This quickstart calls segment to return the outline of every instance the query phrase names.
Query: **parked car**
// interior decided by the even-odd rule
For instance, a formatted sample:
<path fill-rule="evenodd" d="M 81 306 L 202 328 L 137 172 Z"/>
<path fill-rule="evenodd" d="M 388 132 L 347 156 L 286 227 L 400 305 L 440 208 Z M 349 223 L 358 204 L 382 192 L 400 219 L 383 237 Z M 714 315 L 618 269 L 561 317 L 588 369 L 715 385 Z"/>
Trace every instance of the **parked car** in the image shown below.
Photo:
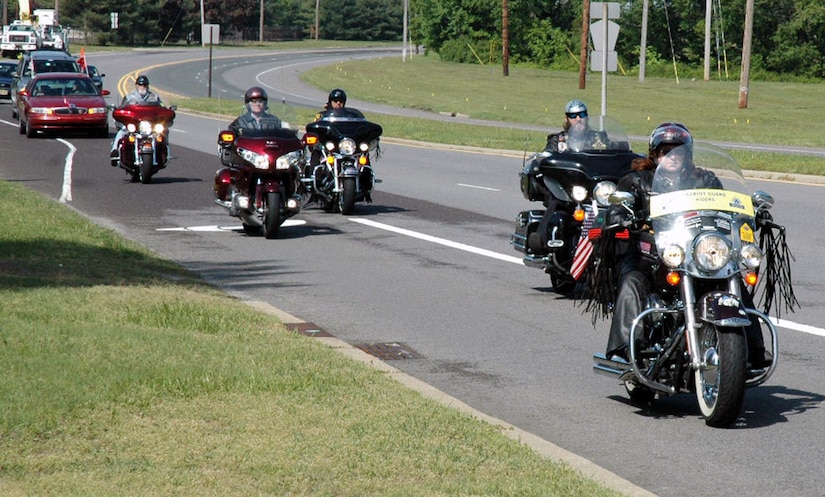
<path fill-rule="evenodd" d="M 15 70 L 17 66 L 17 63 L 8 61 L 0 61 L 0 100 L 11 100 L 11 88 L 13 79 L 12 74 Z"/>
<path fill-rule="evenodd" d="M 95 85 L 98 89 L 102 91 L 103 87 L 103 79 L 105 76 L 105 74 L 99 72 L 98 68 L 92 64 L 87 67 L 87 73 L 92 79 Z"/>
<path fill-rule="evenodd" d="M 42 73 L 33 77 L 18 95 L 17 109 L 20 134 L 25 134 L 30 138 L 35 137 L 38 131 L 45 132 L 66 132 L 83 131 L 93 136 L 108 137 L 108 109 L 104 96 L 109 94 L 108 90 L 99 91 L 90 77 L 83 73 Z"/>
<path fill-rule="evenodd" d="M 17 119 L 17 94 L 21 88 L 25 88 L 29 80 L 36 74 L 54 72 L 69 72 L 80 73 L 80 67 L 75 57 L 63 51 L 53 50 L 34 50 L 36 51 L 24 52 L 17 65 L 17 69 L 13 74 L 13 79 L 11 91 L 12 109 L 12 116 Z"/>

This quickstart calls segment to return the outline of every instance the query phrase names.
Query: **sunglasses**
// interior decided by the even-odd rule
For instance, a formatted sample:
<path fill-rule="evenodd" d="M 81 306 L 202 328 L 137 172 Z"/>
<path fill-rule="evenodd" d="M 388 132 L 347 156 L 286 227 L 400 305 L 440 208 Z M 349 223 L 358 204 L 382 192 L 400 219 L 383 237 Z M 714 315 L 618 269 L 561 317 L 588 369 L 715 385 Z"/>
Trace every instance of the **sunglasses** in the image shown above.
<path fill-rule="evenodd" d="M 253 103 L 261 103 L 261 104 L 265 102 L 263 99 L 251 99 L 250 102 Z"/>
<path fill-rule="evenodd" d="M 582 118 L 583 119 L 588 117 L 588 115 L 586 111 L 580 111 L 582 112 L 572 113 L 566 113 L 567 118 L 572 119 L 578 118 Z"/>

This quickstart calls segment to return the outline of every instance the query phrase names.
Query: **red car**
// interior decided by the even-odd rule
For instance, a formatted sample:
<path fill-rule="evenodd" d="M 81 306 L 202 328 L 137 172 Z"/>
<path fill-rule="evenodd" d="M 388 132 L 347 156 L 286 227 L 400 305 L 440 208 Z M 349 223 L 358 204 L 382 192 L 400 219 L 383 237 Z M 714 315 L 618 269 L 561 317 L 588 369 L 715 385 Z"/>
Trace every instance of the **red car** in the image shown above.
<path fill-rule="evenodd" d="M 30 138 L 36 136 L 37 131 L 50 132 L 65 132 L 84 131 L 93 136 L 108 137 L 108 110 L 106 102 L 103 97 L 110 94 L 108 90 L 100 91 L 88 75 L 79 73 L 42 73 L 33 77 L 18 95 L 17 105 L 20 134 L 25 134 Z"/>

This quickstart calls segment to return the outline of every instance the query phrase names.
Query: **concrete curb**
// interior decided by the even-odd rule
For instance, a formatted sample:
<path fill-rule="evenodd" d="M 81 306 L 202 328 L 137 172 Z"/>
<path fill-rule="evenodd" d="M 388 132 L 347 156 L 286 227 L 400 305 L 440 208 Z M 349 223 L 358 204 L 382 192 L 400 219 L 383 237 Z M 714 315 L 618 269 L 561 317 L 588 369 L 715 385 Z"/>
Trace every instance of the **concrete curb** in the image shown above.
<path fill-rule="evenodd" d="M 477 410 L 457 399 L 399 370 L 371 355 L 335 337 L 317 337 L 316 339 L 345 356 L 384 373 L 403 385 L 420 393 L 425 397 L 472 416 L 491 425 L 501 428 L 502 434 L 529 447 L 541 456 L 564 464 L 588 478 L 596 481 L 607 487 L 631 497 L 658 497 L 656 495 L 587 460 L 548 441 L 497 418 L 488 415 Z M 255 309 L 276 316 L 283 324 L 298 324 L 306 322 L 263 301 L 245 301 L 246 304 Z"/>

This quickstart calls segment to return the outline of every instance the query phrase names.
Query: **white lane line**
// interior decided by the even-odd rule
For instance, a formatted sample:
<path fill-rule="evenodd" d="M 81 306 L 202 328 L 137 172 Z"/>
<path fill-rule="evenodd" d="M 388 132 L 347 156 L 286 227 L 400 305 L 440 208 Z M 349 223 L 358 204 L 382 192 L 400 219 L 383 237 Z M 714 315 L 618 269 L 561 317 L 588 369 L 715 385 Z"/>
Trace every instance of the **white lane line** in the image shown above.
<path fill-rule="evenodd" d="M 63 183 L 61 195 L 59 199 L 60 204 L 72 201 L 72 180 L 73 158 L 74 155 L 77 150 L 73 144 L 59 137 L 57 141 L 67 146 L 69 150 L 65 160 L 63 175 Z"/>
<path fill-rule="evenodd" d="M 361 218 L 349 218 L 349 220 L 354 222 L 384 230 L 446 246 L 452 248 L 516 264 L 523 265 L 522 258 L 513 257 L 491 251 L 441 238 L 436 237 L 389 225 Z"/>
<path fill-rule="evenodd" d="M 163 232 L 216 232 L 239 231 L 243 231 L 243 227 L 239 225 L 235 226 L 206 225 L 206 226 L 171 227 L 167 228 L 158 228 L 154 231 Z M 281 224 L 281 227 L 298 226 L 308 223 L 304 220 L 288 219 Z"/>
<path fill-rule="evenodd" d="M 458 186 L 470 188 L 483 190 L 496 192 L 500 192 L 502 190 L 494 188 L 475 185 L 466 184 L 460 183 L 455 184 Z"/>
<path fill-rule="evenodd" d="M 387 231 L 434 243 L 476 254 L 516 264 L 523 265 L 523 259 L 506 255 L 460 243 L 389 225 L 361 218 L 349 218 L 350 221 Z M 782 319 L 771 317 L 772 322 L 777 326 L 818 336 L 825 337 L 825 329 L 819 328 Z"/>

